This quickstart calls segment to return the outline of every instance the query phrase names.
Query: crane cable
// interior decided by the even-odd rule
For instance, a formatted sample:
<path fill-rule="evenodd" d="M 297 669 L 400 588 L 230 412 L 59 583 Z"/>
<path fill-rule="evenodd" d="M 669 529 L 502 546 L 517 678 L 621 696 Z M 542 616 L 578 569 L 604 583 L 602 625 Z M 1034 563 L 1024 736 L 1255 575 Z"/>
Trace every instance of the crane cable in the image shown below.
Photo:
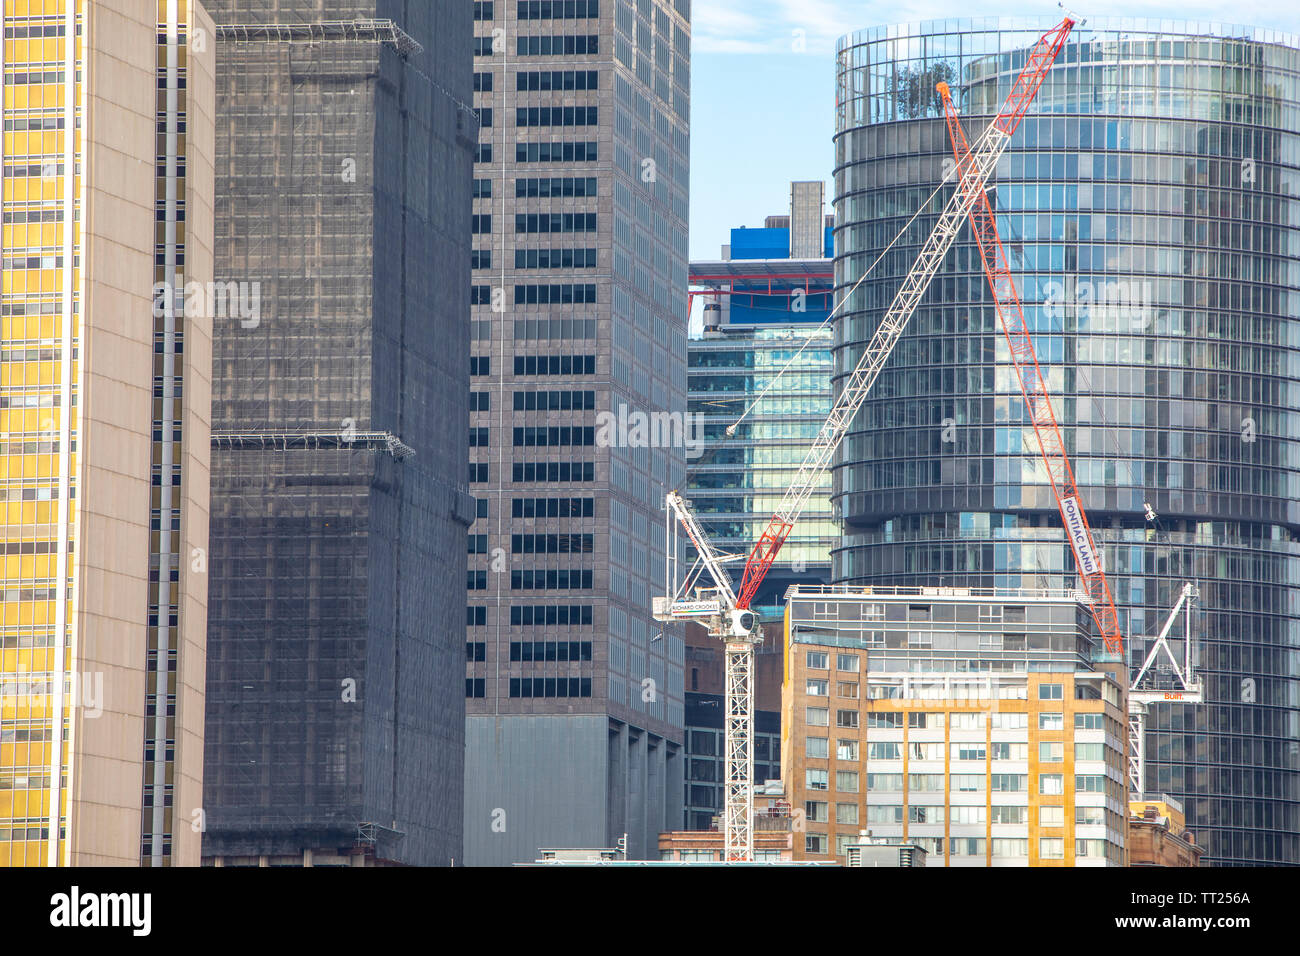
<path fill-rule="evenodd" d="M 816 335 L 829 324 L 846 304 L 857 289 L 871 274 L 875 268 L 900 240 L 919 216 L 929 208 L 934 199 L 955 174 L 958 168 L 954 165 L 944 176 L 938 185 L 891 241 L 831 311 L 826 318 L 807 338 L 805 342 L 776 374 L 768 384 L 750 403 L 736 420 L 725 429 L 726 438 L 733 438 L 739 426 L 792 366 L 799 357 L 812 343 Z"/>
<path fill-rule="evenodd" d="M 1128 474 L 1129 487 L 1138 488 L 1131 461 L 1124 455 L 1115 432 L 1117 426 L 1113 426 L 1107 416 L 1104 407 L 1098 399 L 1095 388 L 1085 366 L 1080 363 L 1076 354 L 1075 370 L 1076 382 L 1075 400 L 1079 401 L 1081 389 L 1100 420 L 1102 433 L 1107 436 L 1114 452 L 1113 461 Z M 1013 236 L 1013 246 L 1018 243 L 1022 248 L 1020 257 L 1023 266 L 1025 257 L 1023 251 L 1024 241 L 1018 234 L 1011 216 L 1014 211 L 1004 207 L 999 211 L 1005 216 Z M 1064 327 L 1063 314 L 1060 322 L 1051 310 L 1042 310 L 1044 314 L 1051 323 L 1052 331 L 1060 333 L 1062 340 L 1069 334 Z M 1165 534 L 1157 516 L 1153 519 L 1146 519 L 1153 524 L 1156 532 Z M 1076 418 L 1074 426 L 1076 432 L 1084 426 Z M 1075 336 L 1082 335 L 1081 331 L 1076 327 Z M 1062 398 L 1070 397 L 1063 393 Z"/>
<path fill-rule="evenodd" d="M 726 427 L 723 441 L 708 448 L 701 460 L 695 463 L 696 468 L 706 463 L 723 444 L 735 437 L 738 427 L 813 342 L 821 331 L 827 327 L 861 284 L 868 278 L 876 267 L 906 233 L 919 216 L 928 209 L 937 195 L 955 176 L 958 168 L 954 165 L 941 179 L 938 185 L 897 233 L 835 307 L 830 312 L 822 323 L 808 335 L 805 342 L 776 374 L 768 384 L 750 403 L 733 423 Z M 707 526 L 713 523 L 704 519 L 700 524 Z M 723 400 L 729 403 L 743 399 Z"/>
<path fill-rule="evenodd" d="M 827 317 L 809 335 L 800 347 L 780 369 L 768 384 L 741 413 L 740 417 L 726 427 L 723 441 L 709 447 L 699 462 L 695 463 L 695 468 L 701 466 L 717 452 L 724 443 L 736 437 L 736 432 L 742 423 L 750 414 L 767 393 L 774 389 L 776 385 L 809 346 L 813 344 L 818 333 L 822 331 L 845 305 L 867 278 L 900 240 L 907 232 L 922 213 L 928 209 L 935 198 L 956 175 L 958 166 L 954 165 L 952 169 L 948 170 L 930 195 L 926 196 L 926 202 L 923 202 L 905 223 L 884 248 L 867 269 L 849 291 L 840 299 L 840 303 L 828 313 Z M 713 523 L 703 519 L 701 525 L 710 525 Z M 729 399 L 729 402 L 737 402 L 743 399 Z M 993 190 L 996 186 L 988 185 L 987 190 Z M 711 529 L 716 532 L 716 527 Z M 850 258 L 847 254 L 844 258 Z"/>

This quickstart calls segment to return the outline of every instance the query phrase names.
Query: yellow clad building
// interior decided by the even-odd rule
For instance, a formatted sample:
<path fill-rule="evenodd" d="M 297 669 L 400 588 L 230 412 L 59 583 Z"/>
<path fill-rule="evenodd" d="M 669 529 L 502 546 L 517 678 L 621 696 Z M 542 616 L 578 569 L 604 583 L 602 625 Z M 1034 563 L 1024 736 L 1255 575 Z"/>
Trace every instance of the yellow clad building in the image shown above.
<path fill-rule="evenodd" d="M 198 865 L 201 828 L 211 318 L 183 296 L 187 285 L 212 281 L 213 27 L 201 7 L 179 0 L 0 0 L 3 5 L 2 96 L 3 285 L 0 294 L 0 865 Z"/>
<path fill-rule="evenodd" d="M 794 859 L 842 861 L 863 834 L 924 847 L 927 866 L 1126 866 L 1127 798 L 1125 731 L 1127 699 L 1121 663 L 1097 663 L 1088 611 L 1072 591 L 993 591 L 965 588 L 872 588 L 832 586 L 793 588 L 787 593 L 785 663 L 782 699 L 782 778 L 794 812 L 800 813 Z"/>

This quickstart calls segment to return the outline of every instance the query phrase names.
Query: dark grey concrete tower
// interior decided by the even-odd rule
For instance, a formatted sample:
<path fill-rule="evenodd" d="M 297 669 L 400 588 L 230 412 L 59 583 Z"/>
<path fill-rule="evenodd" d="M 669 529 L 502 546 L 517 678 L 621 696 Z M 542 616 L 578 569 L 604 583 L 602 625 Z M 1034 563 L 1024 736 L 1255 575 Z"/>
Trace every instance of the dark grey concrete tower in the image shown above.
<path fill-rule="evenodd" d="M 471 101 L 472 4 L 394 0 L 215 0 L 208 7 L 218 25 L 217 272 L 261 283 L 257 321 L 226 322 L 214 334 L 212 538 L 203 858 L 214 865 L 391 863 L 441 866 L 461 858 L 464 737 L 462 595 L 457 567 L 474 509 L 466 485 L 468 395 L 470 186 L 477 121 Z"/>

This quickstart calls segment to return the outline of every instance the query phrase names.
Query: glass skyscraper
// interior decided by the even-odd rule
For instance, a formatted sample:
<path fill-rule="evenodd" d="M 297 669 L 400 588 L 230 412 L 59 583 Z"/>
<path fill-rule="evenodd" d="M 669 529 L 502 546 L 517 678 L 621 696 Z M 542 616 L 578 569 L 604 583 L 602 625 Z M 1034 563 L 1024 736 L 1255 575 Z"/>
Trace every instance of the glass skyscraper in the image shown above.
<path fill-rule="evenodd" d="M 1146 790 L 1177 795 L 1209 865 L 1300 864 L 1300 431 L 1300 261 L 1296 231 L 1300 221 L 1300 37 L 1249 28 L 1128 19 L 1091 21 L 1075 29 L 995 173 L 996 213 L 1093 529 L 1102 548 L 1131 662 L 1140 662 L 1185 579 L 1201 585 L 1196 653 L 1208 703 L 1156 705 L 1148 723 Z M 846 532 L 832 564 L 838 582 L 1019 587 L 1073 585 L 1074 569 L 972 236 L 962 233 L 845 442 L 834 480 Z M 1001 105 L 1047 19 L 949 20 L 864 31 L 840 40 L 837 103 L 837 287 L 847 291 L 940 182 L 953 156 L 934 84 L 949 82 L 972 140 Z M 937 199 L 853 296 L 836 336 L 837 377 L 851 369 L 938 214 Z"/>

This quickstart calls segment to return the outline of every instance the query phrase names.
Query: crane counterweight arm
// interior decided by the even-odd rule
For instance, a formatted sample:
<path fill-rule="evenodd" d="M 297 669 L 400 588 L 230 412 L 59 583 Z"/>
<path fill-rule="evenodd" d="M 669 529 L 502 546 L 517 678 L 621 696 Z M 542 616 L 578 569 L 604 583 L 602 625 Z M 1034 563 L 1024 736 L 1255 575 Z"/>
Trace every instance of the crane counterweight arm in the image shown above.
<path fill-rule="evenodd" d="M 666 502 L 671 521 L 674 516 L 684 529 L 702 564 L 708 571 L 719 591 L 719 596 L 724 606 L 735 606 L 736 597 L 732 589 L 729 575 L 722 569 L 722 556 L 715 551 L 695 516 L 678 491 L 674 490 L 667 495 Z M 673 595 L 674 599 L 685 595 Z"/>
<path fill-rule="evenodd" d="M 748 608 L 799 516 L 832 463 L 834 455 L 953 242 L 962 223 L 985 195 L 987 181 L 1075 23 L 1068 17 L 1036 42 L 1002 109 L 973 147 L 959 157 L 956 188 L 946 203 L 935 225 L 857 364 L 847 378 L 827 418 L 776 511 L 748 556 L 738 593 L 737 608 Z"/>
<path fill-rule="evenodd" d="M 1047 387 L 1024 317 L 1022 305 L 1012 277 L 1010 264 L 997 229 L 995 217 L 986 194 L 982 192 L 968 214 L 1023 396 L 1027 411 L 1089 603 L 1089 608 L 1109 653 L 1122 655 L 1123 645 L 1117 613 L 1076 483 Z M 946 83 L 938 86 L 959 171 L 975 162 L 975 158 L 968 145 Z"/>

